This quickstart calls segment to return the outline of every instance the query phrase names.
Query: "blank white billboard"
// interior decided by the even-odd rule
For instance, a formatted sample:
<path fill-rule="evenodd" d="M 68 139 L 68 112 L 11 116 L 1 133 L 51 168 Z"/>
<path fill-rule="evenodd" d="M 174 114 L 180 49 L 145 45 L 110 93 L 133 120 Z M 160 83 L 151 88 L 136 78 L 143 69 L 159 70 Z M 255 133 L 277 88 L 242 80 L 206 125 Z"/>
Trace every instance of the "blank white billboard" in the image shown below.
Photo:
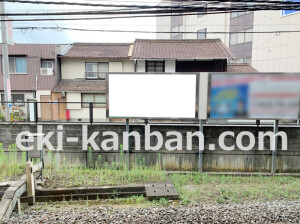
<path fill-rule="evenodd" d="M 197 74 L 147 74 L 143 73 L 139 74 L 118 74 L 114 73 L 108 75 L 108 88 L 107 92 L 108 98 L 108 117 L 113 118 L 155 118 L 178 119 L 187 119 L 196 118 L 197 90 Z"/>

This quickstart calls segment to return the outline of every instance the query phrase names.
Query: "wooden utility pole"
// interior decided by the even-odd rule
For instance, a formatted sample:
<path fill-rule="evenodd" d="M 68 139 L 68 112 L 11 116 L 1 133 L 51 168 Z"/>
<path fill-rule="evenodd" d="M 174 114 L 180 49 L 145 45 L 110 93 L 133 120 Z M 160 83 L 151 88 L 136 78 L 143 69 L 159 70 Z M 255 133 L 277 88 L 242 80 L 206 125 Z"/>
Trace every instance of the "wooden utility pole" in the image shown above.
<path fill-rule="evenodd" d="M 6 120 L 7 122 L 10 121 L 10 112 L 9 103 L 10 105 L 12 104 L 7 102 L 11 102 L 10 82 L 9 67 L 8 53 L 6 25 L 6 20 L 5 16 L 3 16 L 4 13 L 5 15 L 5 4 L 2 0 L 0 4 L 1 11 L 0 9 L 2 15 L 1 17 L 1 24 L 2 44 L 2 53 L 3 77 L 3 81 L 5 100 L 5 108 L 6 113 L 5 114 Z"/>

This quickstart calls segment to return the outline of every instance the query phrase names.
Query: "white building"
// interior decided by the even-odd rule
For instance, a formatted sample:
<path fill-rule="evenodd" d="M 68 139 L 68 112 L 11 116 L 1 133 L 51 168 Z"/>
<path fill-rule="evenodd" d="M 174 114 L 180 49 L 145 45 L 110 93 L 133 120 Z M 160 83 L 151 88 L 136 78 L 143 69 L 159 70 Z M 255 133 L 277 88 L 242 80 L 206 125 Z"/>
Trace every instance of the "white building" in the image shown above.
<path fill-rule="evenodd" d="M 285 33 L 276 31 L 295 31 L 300 30 L 300 23 L 296 23 L 300 18 L 300 13 L 296 11 L 282 10 L 284 11 L 268 11 L 244 12 L 221 14 L 212 14 L 210 15 L 200 11 L 197 15 L 163 17 L 157 17 L 157 31 L 162 32 L 194 32 L 192 33 L 177 34 L 175 33 L 168 34 L 157 33 L 157 39 L 201 39 L 220 38 L 225 45 L 231 50 L 236 59 L 230 62 L 237 63 L 249 63 L 260 72 L 300 72 L 300 63 L 296 63 L 300 60 L 300 32 Z M 274 33 L 254 33 L 257 32 L 266 32 L 267 30 Z M 161 1 L 161 4 L 168 4 L 168 1 Z M 218 34 L 210 32 L 230 32 Z M 298 2 L 300 0 L 293 0 Z"/>

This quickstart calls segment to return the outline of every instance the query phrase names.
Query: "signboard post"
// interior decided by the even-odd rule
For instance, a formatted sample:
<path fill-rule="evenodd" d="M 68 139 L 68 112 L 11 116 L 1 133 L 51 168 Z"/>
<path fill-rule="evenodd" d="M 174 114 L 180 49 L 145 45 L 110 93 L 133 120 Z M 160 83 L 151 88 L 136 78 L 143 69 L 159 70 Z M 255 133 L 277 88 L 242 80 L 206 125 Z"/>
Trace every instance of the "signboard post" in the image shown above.
<path fill-rule="evenodd" d="M 278 138 L 276 134 L 278 131 L 278 120 L 275 120 L 274 123 L 273 129 L 274 135 L 274 139 L 269 140 L 272 141 L 273 141 L 273 146 L 274 148 L 272 150 L 272 158 L 271 173 L 274 174 L 276 173 L 277 165 L 277 142 Z"/>
<path fill-rule="evenodd" d="M 203 156 L 204 148 L 200 148 L 202 147 L 202 143 L 201 145 L 200 140 L 199 138 L 199 149 L 198 164 L 198 171 L 201 172 L 203 171 Z M 204 134 L 203 131 L 203 121 L 201 118 L 199 121 L 199 132 Z"/>
<path fill-rule="evenodd" d="M 125 165 L 126 163 L 126 167 L 129 171 L 130 167 L 130 159 L 129 155 L 130 151 L 130 144 L 129 139 L 130 141 L 129 135 L 129 131 L 130 133 L 129 128 L 130 128 L 129 125 L 129 119 L 126 119 L 126 131 L 128 135 L 128 140 L 127 149 L 125 149 L 126 151 L 126 161 Z"/>

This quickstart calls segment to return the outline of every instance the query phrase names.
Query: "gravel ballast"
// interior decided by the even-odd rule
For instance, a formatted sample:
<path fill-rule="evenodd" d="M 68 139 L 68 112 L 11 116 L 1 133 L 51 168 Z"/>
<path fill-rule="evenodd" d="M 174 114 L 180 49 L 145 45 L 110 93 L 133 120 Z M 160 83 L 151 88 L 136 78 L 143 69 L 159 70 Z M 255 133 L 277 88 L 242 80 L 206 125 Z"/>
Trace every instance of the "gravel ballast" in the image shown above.
<path fill-rule="evenodd" d="M 4 221 L 4 223 L 85 223 L 168 223 L 300 223 L 300 201 L 275 201 L 271 202 L 250 202 L 238 204 L 231 203 L 229 204 L 208 204 L 202 203 L 196 206 L 161 207 L 149 208 L 123 208 L 112 206 L 93 206 L 90 208 L 76 208 L 76 207 L 60 209 L 44 209 L 36 211 L 32 209 L 25 210 L 23 214 L 14 216 L 9 219 Z"/>

